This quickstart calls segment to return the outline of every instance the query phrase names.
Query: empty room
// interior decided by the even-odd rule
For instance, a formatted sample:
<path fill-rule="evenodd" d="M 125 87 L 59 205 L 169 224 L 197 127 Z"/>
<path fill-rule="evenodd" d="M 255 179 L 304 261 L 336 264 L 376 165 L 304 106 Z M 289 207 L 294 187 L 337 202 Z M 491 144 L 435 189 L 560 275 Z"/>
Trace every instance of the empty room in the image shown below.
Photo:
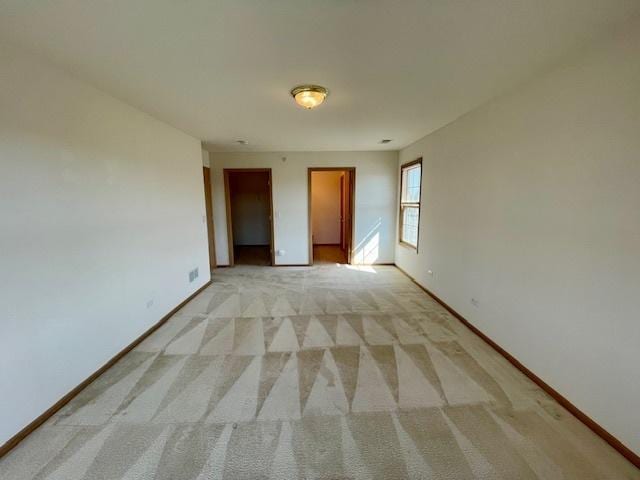
<path fill-rule="evenodd" d="M 448 1 L 334 0 L 48 1 L 0 0 L 0 479 L 15 480 L 407 480 L 640 480 L 640 105 L 640 2 L 636 0 L 452 0 Z"/>

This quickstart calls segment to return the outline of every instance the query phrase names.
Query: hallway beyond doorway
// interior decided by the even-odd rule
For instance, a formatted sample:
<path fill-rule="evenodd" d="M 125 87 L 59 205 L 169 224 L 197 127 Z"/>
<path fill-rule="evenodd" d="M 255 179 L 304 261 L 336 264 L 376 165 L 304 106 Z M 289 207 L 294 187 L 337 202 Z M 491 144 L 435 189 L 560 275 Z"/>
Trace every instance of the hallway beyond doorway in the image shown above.
<path fill-rule="evenodd" d="M 346 263 L 346 255 L 339 245 L 313 245 L 313 258 L 314 264 L 342 264 Z"/>
<path fill-rule="evenodd" d="M 324 263 L 351 263 L 354 224 L 353 219 L 355 188 L 355 167 L 325 167 L 319 168 L 309 167 L 308 171 L 309 233 L 309 263 L 313 264 L 317 261 Z M 337 247 L 333 249 L 319 248 L 316 247 Z M 322 257 L 315 258 L 318 252 Z"/>

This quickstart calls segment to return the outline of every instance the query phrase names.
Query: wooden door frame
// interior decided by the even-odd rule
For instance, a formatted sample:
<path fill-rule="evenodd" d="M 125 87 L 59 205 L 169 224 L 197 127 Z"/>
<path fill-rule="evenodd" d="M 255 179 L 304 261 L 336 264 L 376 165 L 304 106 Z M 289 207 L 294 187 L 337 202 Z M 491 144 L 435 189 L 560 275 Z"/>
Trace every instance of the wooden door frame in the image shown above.
<path fill-rule="evenodd" d="M 223 170 L 225 194 L 227 233 L 229 264 L 230 267 L 235 265 L 233 247 L 234 247 L 233 240 L 232 217 L 231 212 L 230 191 L 229 178 L 231 174 L 238 173 L 268 173 L 269 201 L 270 244 L 270 252 L 271 266 L 275 265 L 274 225 L 272 182 L 272 168 L 232 168 Z"/>
<path fill-rule="evenodd" d="M 345 200 L 345 180 L 346 172 L 343 172 L 340 178 L 340 217 L 341 215 L 340 224 L 340 249 L 346 253 L 345 221 L 345 213 L 346 209 Z M 348 188 L 348 184 L 346 187 Z"/>
<path fill-rule="evenodd" d="M 313 244 L 312 235 L 313 231 L 312 224 L 312 194 L 311 190 L 312 182 L 312 173 L 326 171 L 345 172 L 349 172 L 349 180 L 348 184 L 349 196 L 349 202 L 348 206 L 350 227 L 349 225 L 349 239 L 347 247 L 347 264 L 352 264 L 353 246 L 355 234 L 355 189 L 356 167 L 308 167 L 308 231 L 309 253 L 309 265 L 313 265 Z"/>
<path fill-rule="evenodd" d="M 203 175 L 205 198 L 205 204 L 206 220 L 209 254 L 209 259 L 210 269 L 215 269 L 217 266 L 215 244 L 215 232 L 213 220 L 213 209 L 211 183 L 211 172 L 209 167 L 203 166 Z"/>

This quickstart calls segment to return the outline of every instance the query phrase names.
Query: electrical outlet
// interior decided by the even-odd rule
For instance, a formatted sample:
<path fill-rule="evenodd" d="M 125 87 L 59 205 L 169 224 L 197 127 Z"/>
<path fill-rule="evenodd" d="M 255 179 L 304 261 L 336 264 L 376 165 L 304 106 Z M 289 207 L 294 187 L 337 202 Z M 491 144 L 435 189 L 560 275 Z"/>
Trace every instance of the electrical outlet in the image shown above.
<path fill-rule="evenodd" d="M 195 268 L 195 269 L 189 272 L 189 281 L 190 283 L 194 281 L 199 275 L 199 271 L 198 268 Z"/>
<path fill-rule="evenodd" d="M 472 305 L 476 307 L 479 307 L 479 300 L 474 298 L 470 298 L 472 299 L 470 300 Z"/>
<path fill-rule="evenodd" d="M 146 303 L 146 308 L 148 309 L 152 307 L 153 305 L 154 301 L 155 300 L 151 299 Z"/>

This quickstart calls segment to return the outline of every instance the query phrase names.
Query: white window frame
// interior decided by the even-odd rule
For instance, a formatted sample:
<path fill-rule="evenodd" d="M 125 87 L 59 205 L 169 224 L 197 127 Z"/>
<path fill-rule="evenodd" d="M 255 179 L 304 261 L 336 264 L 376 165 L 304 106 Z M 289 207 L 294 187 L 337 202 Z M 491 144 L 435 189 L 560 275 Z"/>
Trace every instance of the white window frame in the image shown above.
<path fill-rule="evenodd" d="M 400 169 L 400 194 L 399 217 L 399 243 L 413 249 L 418 250 L 420 223 L 421 203 L 422 181 L 422 157 L 402 165 Z M 411 202 L 405 201 L 404 188 L 405 190 L 405 171 L 417 167 L 415 166 L 420 166 L 420 185 L 418 201 L 416 202 Z M 415 245 L 403 238 L 403 228 L 404 210 L 408 207 L 418 209 L 418 221 L 416 239 L 416 243 Z"/>

